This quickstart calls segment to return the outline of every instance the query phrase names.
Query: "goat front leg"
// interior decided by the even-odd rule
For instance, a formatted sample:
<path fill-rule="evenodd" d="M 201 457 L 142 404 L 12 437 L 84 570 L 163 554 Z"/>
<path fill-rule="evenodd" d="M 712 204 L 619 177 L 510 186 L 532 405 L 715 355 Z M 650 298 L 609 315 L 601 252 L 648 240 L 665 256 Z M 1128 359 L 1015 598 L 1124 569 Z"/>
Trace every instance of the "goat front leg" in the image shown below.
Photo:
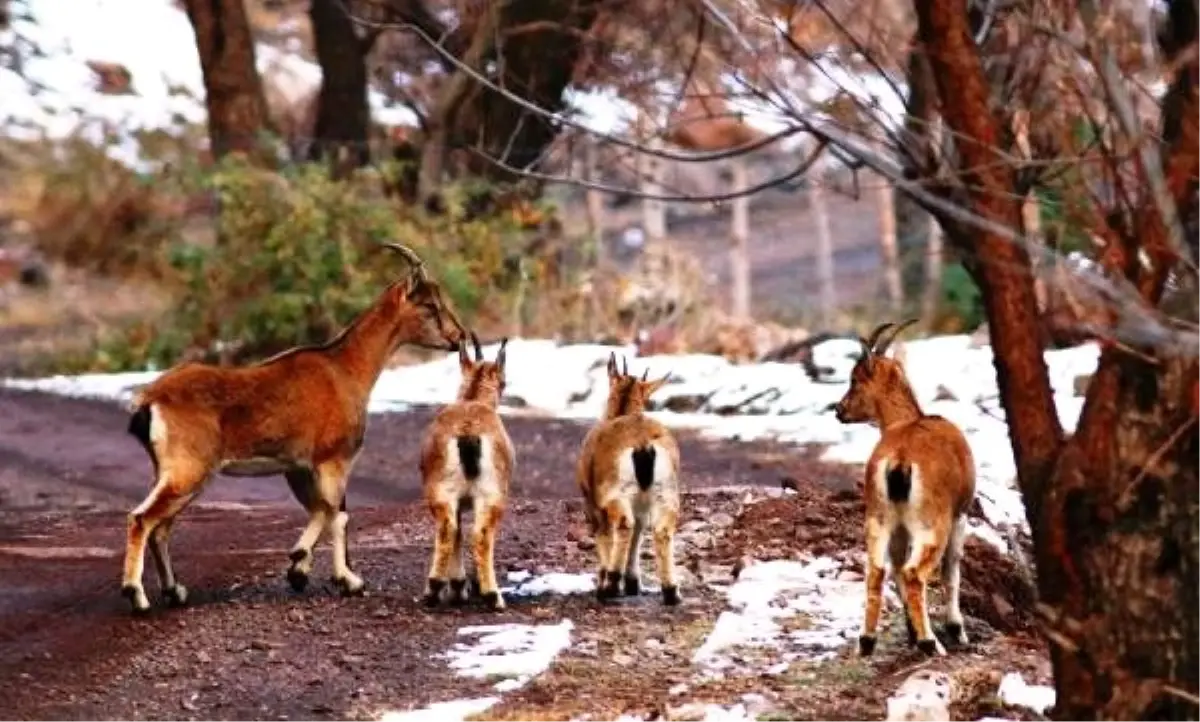
<path fill-rule="evenodd" d="M 945 629 L 948 637 L 954 644 L 965 645 L 969 643 L 964 626 L 964 620 L 960 605 L 961 563 L 966 534 L 966 515 L 956 518 L 942 561 L 942 575 L 947 597 L 947 617 Z"/>
<path fill-rule="evenodd" d="M 624 593 L 629 596 L 638 596 L 641 591 L 641 567 L 640 558 L 642 541 L 645 525 L 641 520 L 635 519 L 631 537 L 630 546 L 624 570 Z"/>
<path fill-rule="evenodd" d="M 885 566 L 887 559 L 890 535 L 892 531 L 879 519 L 868 516 L 865 527 L 866 549 L 865 600 L 864 622 L 859 640 L 860 656 L 870 656 L 874 652 L 877 641 L 877 630 L 882 604 L 883 587 L 885 579 Z"/>
<path fill-rule="evenodd" d="M 339 505 L 339 510 L 334 516 L 330 525 L 332 548 L 333 581 L 341 590 L 345 596 L 358 596 L 363 594 L 366 585 L 363 579 L 350 568 L 348 556 L 348 527 L 349 517 L 343 497 Z"/>
<path fill-rule="evenodd" d="M 473 548 L 481 598 L 490 609 L 499 611 L 505 608 L 505 603 L 497 584 L 494 565 L 494 552 L 496 536 L 504 511 L 502 503 L 480 499 L 476 503 Z"/>
<path fill-rule="evenodd" d="M 424 597 L 425 606 L 434 607 L 440 602 L 442 591 L 447 586 L 448 571 L 455 538 L 459 532 L 457 509 L 450 503 L 440 500 L 430 501 L 430 510 L 433 517 L 435 530 L 429 572 Z"/>
<path fill-rule="evenodd" d="M 602 573 L 603 579 L 597 595 L 600 600 L 614 599 L 620 595 L 622 590 L 623 567 L 627 560 L 632 540 L 633 516 L 624 501 L 618 500 L 605 505 L 605 513 L 611 536 L 611 545 L 607 557 L 607 569 Z"/>
<path fill-rule="evenodd" d="M 944 540 L 945 536 L 932 531 L 922 530 L 912 535 L 912 546 L 908 560 L 902 570 L 901 575 L 904 591 L 904 599 L 915 628 L 918 648 L 927 655 L 945 655 L 945 649 L 933 634 L 929 618 L 927 603 L 927 586 L 938 566 L 945 546 L 937 544 L 935 540 L 939 538 Z"/>
<path fill-rule="evenodd" d="M 301 592 L 305 589 L 308 583 L 314 560 L 313 550 L 330 521 L 327 506 L 321 499 L 315 473 L 308 469 L 296 469 L 285 473 L 285 477 L 293 494 L 309 513 L 309 518 L 304 530 L 289 554 L 290 565 L 287 574 L 287 580 L 294 591 Z"/>

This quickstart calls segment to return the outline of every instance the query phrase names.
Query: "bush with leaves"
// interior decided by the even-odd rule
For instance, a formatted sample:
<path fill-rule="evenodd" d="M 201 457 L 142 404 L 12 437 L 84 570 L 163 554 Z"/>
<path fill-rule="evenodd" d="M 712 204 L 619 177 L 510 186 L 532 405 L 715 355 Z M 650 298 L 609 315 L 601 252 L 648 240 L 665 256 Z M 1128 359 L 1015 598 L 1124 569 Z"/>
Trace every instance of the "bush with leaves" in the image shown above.
<path fill-rule="evenodd" d="M 375 299 L 385 286 L 407 270 L 402 260 L 380 248 L 382 242 L 395 241 L 409 245 L 424 259 L 465 321 L 486 326 L 505 323 L 515 316 L 513 306 L 530 288 L 541 289 L 549 279 L 536 256 L 514 272 L 512 259 L 521 259 L 531 245 L 531 233 L 509 214 L 464 220 L 461 203 L 449 202 L 445 213 L 432 215 L 382 196 L 365 177 L 334 181 L 321 165 L 298 166 L 281 173 L 257 168 L 234 156 L 215 166 L 204 180 L 218 207 L 215 240 L 203 244 L 177 236 L 164 251 L 181 293 L 176 307 L 163 318 L 139 324 L 103 341 L 92 366 L 109 369 L 169 366 L 184 358 L 233 361 L 254 360 L 299 344 L 320 343 L 332 337 Z M 553 304 L 552 294 L 538 301 Z"/>

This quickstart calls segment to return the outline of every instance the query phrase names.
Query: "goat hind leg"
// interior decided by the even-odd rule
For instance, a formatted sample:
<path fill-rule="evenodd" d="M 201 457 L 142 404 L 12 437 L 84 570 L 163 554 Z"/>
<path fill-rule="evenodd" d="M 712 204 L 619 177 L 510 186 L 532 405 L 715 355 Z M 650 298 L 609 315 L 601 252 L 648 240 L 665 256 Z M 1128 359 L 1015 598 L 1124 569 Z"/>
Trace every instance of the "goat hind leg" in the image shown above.
<path fill-rule="evenodd" d="M 678 605 L 681 600 L 674 571 L 674 538 L 678 516 L 676 511 L 670 510 L 661 513 L 655 523 L 653 533 L 657 569 L 660 581 L 663 605 L 671 606 Z"/>
<path fill-rule="evenodd" d="M 878 624 L 882 606 L 882 597 L 890 532 L 885 523 L 876 518 L 868 517 L 865 527 L 866 547 L 865 600 L 864 620 L 859 639 L 859 651 L 861 656 L 870 656 L 876 648 Z"/>
<path fill-rule="evenodd" d="M 466 602 L 470 595 L 464 560 L 462 521 L 462 508 L 460 507 L 458 514 L 451 556 L 449 574 L 450 595 L 449 602 L 453 605 L 459 605 Z M 478 588 L 478 580 L 476 580 L 476 588 Z"/>
<path fill-rule="evenodd" d="M 622 501 L 613 501 L 605 509 L 608 526 L 611 532 L 611 546 L 607 556 L 607 569 L 603 574 L 603 583 L 598 589 L 598 598 L 603 599 L 611 599 L 621 595 L 622 588 L 623 568 L 628 558 L 632 540 L 633 516 Z"/>
<path fill-rule="evenodd" d="M 447 584 L 448 570 L 455 537 L 459 534 L 457 519 L 457 510 L 449 502 L 432 502 L 430 508 L 435 528 L 429 571 L 423 599 L 426 606 L 433 607 L 440 602 L 442 591 Z"/>
<path fill-rule="evenodd" d="M 631 596 L 636 596 L 640 594 L 641 588 L 641 565 L 640 558 L 644 526 L 643 522 L 635 519 L 631 539 L 624 570 L 624 594 Z"/>
<path fill-rule="evenodd" d="M 891 574 L 896 593 L 901 602 L 905 623 L 907 640 L 910 646 L 915 646 L 917 642 L 917 636 L 907 604 L 904 602 L 905 596 L 901 572 L 908 558 L 910 539 L 906 528 L 902 525 L 894 529 L 888 544 L 888 551 L 891 568 Z"/>
<path fill-rule="evenodd" d="M 908 560 L 901 572 L 904 590 L 904 598 L 916 630 L 918 648 L 927 655 L 945 655 L 945 650 L 934 634 L 929 620 L 927 594 L 928 584 L 941 559 L 943 549 L 931 540 L 937 536 L 930 534 L 914 534 Z"/>
<path fill-rule="evenodd" d="M 493 610 L 501 610 L 505 608 L 505 603 L 497 584 L 494 565 L 494 552 L 496 535 L 503 515 L 503 507 L 498 504 L 487 504 L 477 500 L 476 507 L 473 545 L 475 562 L 479 581 L 480 595 L 486 605 Z"/>
<path fill-rule="evenodd" d="M 187 605 L 188 591 L 186 587 L 179 583 L 174 573 L 169 551 L 169 540 L 175 518 L 168 518 L 162 522 L 150 534 L 149 538 L 151 551 L 154 558 L 159 579 L 161 591 L 168 606 L 181 607 Z"/>
<path fill-rule="evenodd" d="M 161 475 L 159 480 L 144 501 L 131 511 L 128 518 L 126 550 L 123 568 L 122 595 L 129 599 L 134 614 L 143 614 L 149 611 L 150 604 L 143 585 L 145 553 L 149 538 L 159 525 L 175 516 L 190 501 L 199 482 L 178 484 L 167 475 Z"/>

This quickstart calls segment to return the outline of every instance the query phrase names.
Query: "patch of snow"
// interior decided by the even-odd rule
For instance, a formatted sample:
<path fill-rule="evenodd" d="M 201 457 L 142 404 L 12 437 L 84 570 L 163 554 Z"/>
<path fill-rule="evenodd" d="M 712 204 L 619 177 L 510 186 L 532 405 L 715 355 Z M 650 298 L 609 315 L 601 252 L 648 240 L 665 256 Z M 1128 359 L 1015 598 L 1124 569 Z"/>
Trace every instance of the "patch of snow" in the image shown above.
<path fill-rule="evenodd" d="M 1023 706 L 1042 714 L 1054 706 L 1056 699 L 1056 693 L 1053 687 L 1042 685 L 1030 685 L 1026 683 L 1022 675 L 1016 672 L 1011 672 L 1002 677 L 997 694 L 1006 705 Z"/>
<path fill-rule="evenodd" d="M 458 635 L 475 638 L 471 643 L 459 643 L 446 655 L 450 660 L 450 666 L 462 676 L 477 678 L 505 677 L 493 686 L 498 692 L 506 692 L 519 688 L 549 667 L 555 657 L 570 645 L 570 635 L 574 625 L 569 619 L 556 624 L 534 625 L 514 623 L 463 627 L 458 630 Z"/>
<path fill-rule="evenodd" d="M 731 609 L 722 612 L 706 639 L 693 655 L 693 662 L 709 670 L 718 671 L 734 667 L 735 663 L 724 653 L 736 647 L 768 647 L 784 649 L 783 661 L 802 659 L 818 661 L 834 656 L 838 648 L 857 635 L 864 593 L 861 583 L 836 579 L 840 564 L 831 558 L 820 557 L 808 562 L 778 560 L 753 563 L 745 567 L 726 592 Z M 785 634 L 780 621 L 803 616 L 793 631 Z"/>
<path fill-rule="evenodd" d="M 588 573 L 574 573 L 552 572 L 535 576 L 526 571 L 508 572 L 507 579 L 513 585 L 501 588 L 502 594 L 520 596 L 538 596 L 550 594 L 563 596 L 589 593 L 595 591 L 595 575 Z"/>
<path fill-rule="evenodd" d="M 385 711 L 380 718 L 380 722 L 440 722 L 444 720 L 451 722 L 460 722 L 470 716 L 483 712 L 498 702 L 500 698 L 495 696 L 483 697 L 483 698 L 456 700 L 431 704 L 424 708 L 406 711 Z"/>

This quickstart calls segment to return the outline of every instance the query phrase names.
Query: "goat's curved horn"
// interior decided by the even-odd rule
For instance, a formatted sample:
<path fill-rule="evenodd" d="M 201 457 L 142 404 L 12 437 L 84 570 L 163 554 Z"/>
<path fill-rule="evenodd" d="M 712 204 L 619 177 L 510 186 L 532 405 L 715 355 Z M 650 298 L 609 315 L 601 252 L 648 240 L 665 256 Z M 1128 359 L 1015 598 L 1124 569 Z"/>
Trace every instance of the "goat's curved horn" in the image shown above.
<path fill-rule="evenodd" d="M 399 243 L 389 242 L 381 245 L 399 254 L 409 262 L 413 269 L 413 272 L 417 274 L 422 278 L 426 277 L 426 272 L 424 263 L 420 257 L 411 249 Z"/>
<path fill-rule="evenodd" d="M 882 335 L 876 342 L 873 348 L 874 353 L 881 355 L 886 352 L 900 332 L 919 321 L 919 318 L 911 318 L 895 325 L 887 332 Z"/>
<path fill-rule="evenodd" d="M 644 382 L 648 379 L 648 375 L 649 369 L 645 368 L 642 376 L 640 381 Z"/>
<path fill-rule="evenodd" d="M 469 333 L 474 350 L 476 361 L 483 361 L 483 355 L 480 343 L 478 338 L 474 331 Z"/>
<path fill-rule="evenodd" d="M 627 358 L 622 357 L 622 375 L 628 376 L 628 371 Z"/>
<path fill-rule="evenodd" d="M 865 339 L 859 338 L 864 345 L 866 354 L 877 353 L 876 349 L 878 340 L 885 331 L 896 324 L 893 322 L 886 322 L 876 327 Z"/>

